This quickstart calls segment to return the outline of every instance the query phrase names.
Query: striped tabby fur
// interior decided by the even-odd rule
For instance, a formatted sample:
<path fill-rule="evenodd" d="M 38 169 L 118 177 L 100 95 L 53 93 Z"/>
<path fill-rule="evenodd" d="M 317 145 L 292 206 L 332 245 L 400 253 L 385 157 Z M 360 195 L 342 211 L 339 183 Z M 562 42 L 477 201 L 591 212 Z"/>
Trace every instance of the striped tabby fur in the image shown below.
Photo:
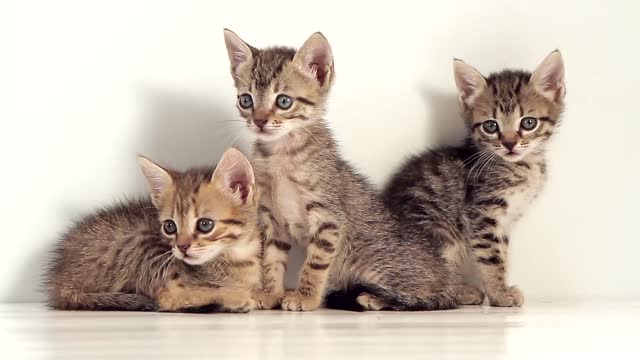
<path fill-rule="evenodd" d="M 271 308 L 281 305 L 284 310 L 297 311 L 313 310 L 320 305 L 326 293 L 332 294 L 326 303 L 330 306 L 352 309 L 380 310 L 384 308 L 402 310 L 424 310 L 447 309 L 455 306 L 455 291 L 444 286 L 449 282 L 442 259 L 434 256 L 413 233 L 402 231 L 369 182 L 339 155 L 334 139 L 323 117 L 328 94 L 334 77 L 334 65 L 330 47 L 325 37 L 319 33 L 313 34 L 298 51 L 289 48 L 277 47 L 259 50 L 248 45 L 228 29 L 225 38 L 231 63 L 231 71 L 238 93 L 238 108 L 249 129 L 256 137 L 254 144 L 254 165 L 258 186 L 261 190 L 260 215 L 264 243 L 263 266 L 263 293 L 258 299 L 258 307 Z M 288 251 L 294 242 L 306 248 L 306 257 L 296 290 L 285 293 L 283 278 L 287 264 Z"/>
<path fill-rule="evenodd" d="M 152 191 L 151 199 L 128 201 L 99 210 L 76 223 L 62 238 L 55 251 L 46 275 L 46 285 L 49 305 L 56 309 L 79 310 L 138 310 L 185 311 L 208 310 L 218 308 L 223 311 L 246 312 L 255 307 L 250 293 L 259 285 L 260 254 L 260 240 L 257 231 L 257 197 L 253 189 L 253 174 L 250 164 L 238 150 L 231 149 L 226 152 L 214 173 L 213 169 L 193 169 L 183 172 L 163 169 L 143 157 L 138 160 Z M 214 221 L 212 230 L 208 232 L 197 231 L 198 219 L 210 219 Z M 164 220 L 173 220 L 177 228 L 176 234 L 168 234 L 164 229 Z"/>
<path fill-rule="evenodd" d="M 533 74 L 523 71 L 502 71 L 485 78 L 477 71 L 458 59 L 454 62 L 455 77 L 460 96 L 460 103 L 470 134 L 464 145 L 430 150 L 407 161 L 388 184 L 384 194 L 385 201 L 407 229 L 421 234 L 426 246 L 442 256 L 457 274 L 466 278 L 467 283 L 482 287 L 492 306 L 521 306 L 525 298 L 517 287 L 507 285 L 507 272 L 509 235 L 513 225 L 530 203 L 540 192 L 546 178 L 545 145 L 559 125 L 564 105 L 564 67 L 560 53 L 555 51 L 546 58 Z M 484 296 L 461 299 L 460 303 L 473 304 L 482 302 Z M 535 122 L 535 127 L 526 130 L 527 125 Z M 488 125 L 486 121 L 496 121 Z"/>

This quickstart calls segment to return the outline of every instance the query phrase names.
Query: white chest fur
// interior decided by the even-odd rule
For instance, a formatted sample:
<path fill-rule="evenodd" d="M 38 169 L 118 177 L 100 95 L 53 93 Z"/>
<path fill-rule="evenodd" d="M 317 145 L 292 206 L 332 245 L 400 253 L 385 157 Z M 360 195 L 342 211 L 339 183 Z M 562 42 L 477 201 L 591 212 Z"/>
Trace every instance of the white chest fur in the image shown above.
<path fill-rule="evenodd" d="M 271 179 L 273 179 L 271 190 L 272 190 L 272 200 L 277 212 L 277 216 L 282 218 L 285 223 L 293 227 L 298 227 L 306 224 L 305 209 L 305 200 L 302 192 L 298 185 L 293 182 L 286 176 L 279 176 Z"/>
<path fill-rule="evenodd" d="M 508 205 L 505 212 L 497 218 L 499 230 L 504 234 L 508 234 L 514 224 L 523 214 L 540 192 L 544 184 L 545 177 L 540 164 L 532 164 L 530 169 L 526 171 L 526 181 L 516 186 L 504 190 L 500 194 Z"/>
<path fill-rule="evenodd" d="M 294 181 L 296 175 L 296 171 L 295 167 L 284 159 L 275 156 L 264 162 L 262 169 L 267 174 L 264 178 L 269 180 L 263 185 L 267 187 L 262 196 L 267 196 L 266 202 L 270 204 L 270 208 L 276 219 L 289 233 L 295 241 L 302 242 L 306 241 L 309 227 L 307 222 L 305 204 L 311 200 L 307 190 Z"/>

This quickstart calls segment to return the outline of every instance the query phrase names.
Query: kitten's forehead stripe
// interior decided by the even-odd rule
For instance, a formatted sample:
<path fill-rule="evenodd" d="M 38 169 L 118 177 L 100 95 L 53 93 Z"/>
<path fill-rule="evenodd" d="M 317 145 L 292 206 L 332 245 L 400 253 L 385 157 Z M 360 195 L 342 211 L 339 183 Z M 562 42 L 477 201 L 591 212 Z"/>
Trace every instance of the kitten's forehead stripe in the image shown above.
<path fill-rule="evenodd" d="M 296 49 L 284 47 L 273 47 L 258 52 L 253 62 L 252 75 L 255 86 L 259 89 L 264 89 L 270 86 L 280 73 L 285 65 L 291 61 L 295 55 Z"/>
<path fill-rule="evenodd" d="M 494 116 L 495 118 L 496 108 L 503 114 L 513 114 L 518 107 L 522 113 L 520 102 L 520 92 L 523 85 L 527 85 L 531 74 L 525 71 L 517 71 L 510 70 L 491 74 L 486 80 L 489 87 L 494 97 Z"/>

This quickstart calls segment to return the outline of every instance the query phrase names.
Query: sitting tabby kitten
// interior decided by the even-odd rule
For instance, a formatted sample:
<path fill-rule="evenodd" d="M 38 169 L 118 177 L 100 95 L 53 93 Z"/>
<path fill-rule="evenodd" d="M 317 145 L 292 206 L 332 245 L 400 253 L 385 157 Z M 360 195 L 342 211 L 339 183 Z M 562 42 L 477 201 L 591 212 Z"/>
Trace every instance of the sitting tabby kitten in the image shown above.
<path fill-rule="evenodd" d="M 49 306 L 58 309 L 81 310 L 153 310 L 170 311 L 191 310 L 217 307 L 224 311 L 247 312 L 255 306 L 250 293 L 259 283 L 259 254 L 261 246 L 257 232 L 257 196 L 254 190 L 254 176 L 250 163 L 238 150 L 228 149 L 215 169 L 193 169 L 183 172 L 164 169 L 145 158 L 139 157 L 139 163 L 151 190 L 151 199 L 127 202 L 97 211 L 81 220 L 63 236 L 48 270 L 46 282 Z"/>
<path fill-rule="evenodd" d="M 454 62 L 455 79 L 463 114 L 470 132 L 465 145 L 458 147 L 445 147 L 411 158 L 391 180 L 384 194 L 386 204 L 397 214 L 406 228 L 421 231 L 428 246 L 439 252 L 459 275 L 466 275 L 465 270 L 471 265 L 472 275 L 478 276 L 491 305 L 499 306 L 521 306 L 525 298 L 517 287 L 507 285 L 507 254 L 510 229 L 529 204 L 540 192 L 545 180 L 545 144 L 560 124 L 560 118 L 564 108 L 563 99 L 565 94 L 563 61 L 559 52 L 555 51 L 546 58 L 533 73 L 507 70 L 484 77 L 477 71 L 460 60 Z M 475 299 L 469 299 L 469 303 L 482 303 L 484 295 Z"/>
<path fill-rule="evenodd" d="M 258 307 L 267 309 L 281 305 L 283 309 L 293 311 L 313 310 L 321 304 L 327 290 L 334 291 L 326 303 L 331 307 L 376 310 L 385 308 L 401 310 L 434 310 L 456 307 L 454 292 L 444 286 L 449 283 L 444 262 L 421 244 L 421 239 L 399 228 L 372 186 L 339 155 L 335 141 L 323 117 L 328 94 L 334 78 L 333 56 L 328 41 L 321 33 L 314 33 L 298 51 L 283 46 L 258 50 L 248 45 L 232 32 L 225 30 L 225 39 L 231 63 L 231 71 L 238 93 L 237 107 L 256 139 L 254 143 L 254 165 L 261 194 L 259 212 L 264 243 L 263 264 L 263 293 L 257 299 Z M 283 279 L 287 264 L 288 252 L 293 242 L 306 248 L 306 256 L 296 289 L 285 294 Z"/>

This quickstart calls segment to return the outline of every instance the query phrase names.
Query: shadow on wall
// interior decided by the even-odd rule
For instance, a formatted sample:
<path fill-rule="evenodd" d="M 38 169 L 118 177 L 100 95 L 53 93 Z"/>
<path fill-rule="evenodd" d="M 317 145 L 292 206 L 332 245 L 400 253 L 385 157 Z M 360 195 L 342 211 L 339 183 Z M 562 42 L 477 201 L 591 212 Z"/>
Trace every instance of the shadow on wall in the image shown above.
<path fill-rule="evenodd" d="M 428 149 L 436 149 L 442 146 L 451 145 L 455 146 L 462 143 L 467 133 L 467 129 L 459 113 L 458 98 L 457 94 L 453 92 L 445 92 L 422 85 L 418 87 L 418 92 L 422 100 L 426 110 L 427 134 L 427 142 L 420 147 L 418 152 L 411 154 L 402 154 L 402 157 L 395 163 L 390 176 L 383 183 L 383 189 L 387 185 L 390 178 L 400 170 L 409 156 L 419 154 Z"/>
<path fill-rule="evenodd" d="M 135 153 L 143 154 L 162 164 L 180 169 L 196 165 L 215 164 L 225 150 L 232 145 L 237 147 L 249 156 L 249 139 L 246 135 L 244 121 L 240 119 L 231 104 L 222 104 L 211 98 L 186 94 L 159 89 L 147 89 L 142 95 L 143 113 L 136 134 L 131 140 L 130 151 L 122 155 L 129 159 Z M 460 140 L 465 133 L 465 128 L 458 114 L 457 96 L 452 93 L 445 93 L 422 87 L 420 92 L 427 108 L 431 125 L 428 137 L 430 146 L 454 144 Z M 51 248 L 43 248 L 34 254 L 15 283 L 10 294 L 23 293 L 25 284 L 37 289 L 42 267 L 45 263 Z M 287 287 L 295 287 L 298 273 L 304 257 L 304 251 L 297 249 L 291 253 L 291 261 L 286 278 Z M 120 189 L 131 190 L 131 184 L 142 184 L 135 163 L 131 161 L 124 161 L 131 166 L 121 171 Z M 114 194 L 121 191 L 114 189 Z"/>
<path fill-rule="evenodd" d="M 17 272 L 12 284 L 8 287 L 9 291 L 7 292 L 5 297 L 0 299 L 0 303 L 15 302 L 40 302 L 44 300 L 43 285 L 44 266 L 48 263 L 56 239 L 51 241 L 45 246 L 33 250 L 26 262 L 22 264 L 19 272 Z"/>
<path fill-rule="evenodd" d="M 460 145 L 468 132 L 460 113 L 458 102 L 458 95 L 453 92 L 445 92 L 433 89 L 424 86 L 418 89 L 426 107 L 427 119 L 430 124 L 429 131 L 427 135 L 428 143 L 431 148 L 435 148 L 446 145 Z"/>
<path fill-rule="evenodd" d="M 242 138 L 243 123 L 235 113 L 232 104 L 219 105 L 214 99 L 203 96 L 191 96 L 180 93 L 148 88 L 139 101 L 142 111 L 141 119 L 133 119 L 138 128 L 134 130 L 127 151 L 113 150 L 121 158 L 115 163 L 123 165 L 117 169 L 108 169 L 117 172 L 118 178 L 111 192 L 119 199 L 121 194 L 141 194 L 146 192 L 139 170 L 133 158 L 137 152 L 165 165 L 179 169 L 195 165 L 214 165 L 228 146 L 235 145 L 246 153 L 247 147 Z M 51 238 L 46 247 L 35 249 L 20 270 L 3 301 L 43 301 L 41 282 L 44 268 L 47 263 L 54 245 L 59 240 Z M 52 205 L 52 211 L 61 222 L 70 226 L 74 217 L 86 215 L 85 207 L 78 204 L 64 203 Z M 66 228 L 60 227 L 55 233 L 62 233 Z M 97 207 L 104 204 L 93 204 Z"/>
<path fill-rule="evenodd" d="M 244 123 L 239 117 L 231 104 L 220 104 L 214 99 L 202 96 L 191 96 L 181 93 L 162 90 L 148 90 L 143 93 L 144 112 L 142 126 L 138 131 L 139 135 L 135 142 L 134 151 L 148 156 L 154 160 L 170 166 L 182 169 L 194 165 L 215 164 L 226 149 L 231 146 L 236 146 L 246 154 L 248 149 Z"/>
<path fill-rule="evenodd" d="M 138 121 L 139 127 L 134 133 L 129 151 L 122 152 L 122 164 L 128 164 L 118 170 L 120 178 L 116 183 L 113 193 L 142 193 L 146 191 L 135 161 L 131 161 L 134 154 L 142 154 L 164 165 L 180 169 L 196 165 L 215 165 L 226 148 L 233 145 L 249 156 L 248 139 L 244 123 L 235 112 L 232 104 L 219 104 L 215 99 L 156 89 L 147 89 L 142 95 L 142 118 Z M 8 298 L 2 301 L 43 301 L 41 284 L 43 265 L 47 264 L 52 249 L 57 240 L 51 239 L 48 246 L 36 250 L 25 264 L 9 289 Z M 294 288 L 297 278 L 297 272 L 305 255 L 298 249 L 292 252 L 292 265 L 287 276 L 287 285 Z M 62 221 L 69 224 L 76 214 L 84 214 L 74 204 L 62 204 L 57 211 Z M 139 184 L 138 189 L 132 189 L 132 184 Z M 32 289 L 27 293 L 26 288 Z"/>

